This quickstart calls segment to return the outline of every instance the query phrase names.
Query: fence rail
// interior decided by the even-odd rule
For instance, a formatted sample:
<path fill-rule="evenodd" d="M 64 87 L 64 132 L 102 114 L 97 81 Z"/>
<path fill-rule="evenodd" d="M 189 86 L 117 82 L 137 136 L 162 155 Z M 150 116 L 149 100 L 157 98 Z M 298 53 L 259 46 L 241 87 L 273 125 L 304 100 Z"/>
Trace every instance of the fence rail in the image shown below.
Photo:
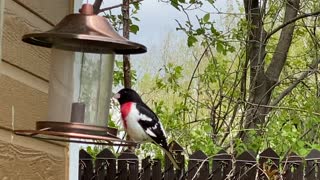
<path fill-rule="evenodd" d="M 258 155 L 250 151 L 246 151 L 235 158 L 222 150 L 215 155 L 209 157 L 200 150 L 195 152 L 189 156 L 187 166 L 185 164 L 185 157 L 183 154 L 183 150 L 179 144 L 173 142 L 172 149 L 178 162 L 180 170 L 174 169 L 169 159 L 165 156 L 165 162 L 163 167 L 159 159 L 151 159 L 148 157 L 144 159 L 139 163 L 138 157 L 134 154 L 128 151 L 122 152 L 117 158 L 109 149 L 104 149 L 97 155 L 95 161 L 85 150 L 80 150 L 79 157 L 79 180 L 169 180 L 222 180 L 226 179 L 235 180 L 254 180 L 256 179 L 263 180 L 320 180 L 320 152 L 316 150 L 312 150 L 304 159 L 293 152 L 284 157 L 281 161 L 280 158 L 270 147 Z"/>

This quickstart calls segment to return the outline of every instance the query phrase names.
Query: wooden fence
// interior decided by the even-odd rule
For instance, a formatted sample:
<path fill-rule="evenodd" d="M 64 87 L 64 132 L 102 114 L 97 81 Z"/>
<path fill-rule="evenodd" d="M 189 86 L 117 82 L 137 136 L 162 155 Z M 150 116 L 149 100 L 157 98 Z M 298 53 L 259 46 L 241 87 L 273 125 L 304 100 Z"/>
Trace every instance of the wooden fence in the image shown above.
<path fill-rule="evenodd" d="M 180 170 L 175 170 L 166 156 L 163 168 L 160 160 L 156 159 L 145 158 L 139 164 L 139 159 L 135 154 L 128 152 L 123 152 L 117 158 L 110 150 L 105 149 L 98 154 L 94 162 L 92 158 L 86 151 L 81 150 L 79 156 L 79 180 L 163 180 L 208 180 L 222 180 L 226 179 L 235 180 L 256 180 L 254 179 L 264 180 L 320 180 L 320 152 L 316 150 L 312 150 L 305 158 L 300 157 L 294 153 L 288 154 L 284 159 L 280 160 L 279 156 L 270 148 L 257 155 L 250 151 L 244 152 L 235 158 L 222 150 L 215 155 L 209 157 L 201 151 L 197 151 L 189 156 L 187 165 L 185 165 L 185 157 L 183 154 L 183 149 L 177 143 L 173 142 L 172 146 L 172 150 L 175 154 Z"/>

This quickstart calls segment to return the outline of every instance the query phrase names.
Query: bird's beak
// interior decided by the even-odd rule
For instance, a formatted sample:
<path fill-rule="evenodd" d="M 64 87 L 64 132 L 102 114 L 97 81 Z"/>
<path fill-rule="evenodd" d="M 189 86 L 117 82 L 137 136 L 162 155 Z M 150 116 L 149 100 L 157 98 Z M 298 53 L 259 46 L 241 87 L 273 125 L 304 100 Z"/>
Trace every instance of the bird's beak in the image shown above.
<path fill-rule="evenodd" d="M 118 99 L 120 98 L 120 94 L 119 93 L 115 93 L 117 94 L 114 94 L 113 98 Z"/>

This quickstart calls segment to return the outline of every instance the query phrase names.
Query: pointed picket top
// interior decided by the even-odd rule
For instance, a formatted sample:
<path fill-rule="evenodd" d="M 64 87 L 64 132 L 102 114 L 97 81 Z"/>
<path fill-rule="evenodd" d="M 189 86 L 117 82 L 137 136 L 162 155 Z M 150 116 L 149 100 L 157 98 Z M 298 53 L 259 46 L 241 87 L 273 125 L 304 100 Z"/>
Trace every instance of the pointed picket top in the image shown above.
<path fill-rule="evenodd" d="M 200 150 L 199 150 L 195 152 L 191 155 L 190 154 L 189 160 L 197 160 L 195 161 L 200 160 L 206 160 L 207 159 L 207 155 L 203 152 Z"/>
<path fill-rule="evenodd" d="M 200 150 L 199 150 L 190 155 L 190 157 L 188 167 L 188 171 L 187 178 L 188 180 L 197 179 L 208 179 L 209 175 L 209 161 L 207 160 L 207 156 Z"/>
<path fill-rule="evenodd" d="M 103 149 L 96 157 L 95 163 L 95 167 L 96 179 L 100 180 L 101 179 L 106 179 L 107 177 L 111 179 L 114 179 L 116 176 L 116 158 L 114 154 L 108 149 Z"/>
<path fill-rule="evenodd" d="M 265 150 L 261 153 L 260 152 L 259 159 L 259 163 L 262 167 L 263 165 L 263 164 L 269 160 L 272 160 L 274 164 L 274 165 L 278 166 L 279 164 L 280 158 L 274 150 L 270 148 L 268 148 Z"/>
<path fill-rule="evenodd" d="M 291 154 L 285 156 L 282 160 L 283 163 L 290 162 L 302 162 L 303 159 L 295 153 L 293 152 L 289 153 Z"/>
<path fill-rule="evenodd" d="M 138 157 L 132 151 L 127 149 L 123 152 L 122 152 L 118 158 L 118 174 L 119 174 L 118 178 L 119 180 L 136 179 L 138 178 L 138 170 L 139 166 Z"/>
<path fill-rule="evenodd" d="M 128 150 L 123 151 L 118 158 L 118 160 L 136 160 L 139 158 L 133 153 L 135 152 L 131 152 L 133 151 L 126 149 Z"/>
<path fill-rule="evenodd" d="M 260 155 L 260 158 L 273 159 L 278 159 L 280 158 L 276 152 L 271 148 L 268 148 L 265 150 L 261 153 L 260 153 L 259 157 Z"/>
<path fill-rule="evenodd" d="M 320 151 L 319 151 L 315 149 L 313 149 L 305 158 L 305 160 L 320 160 Z"/>
<path fill-rule="evenodd" d="M 108 149 L 107 148 L 103 149 L 98 155 L 97 153 L 96 159 L 115 159 L 116 158 L 115 155 Z"/>
<path fill-rule="evenodd" d="M 142 161 L 146 163 L 149 163 L 151 160 L 150 156 L 146 156 L 148 157 L 145 157 Z"/>
<path fill-rule="evenodd" d="M 170 150 L 176 152 L 183 152 L 184 150 L 176 141 L 172 141 L 169 145 Z"/>
<path fill-rule="evenodd" d="M 84 150 L 82 148 L 79 153 L 79 156 L 80 160 L 91 160 L 92 158 L 93 157 Z"/>
<path fill-rule="evenodd" d="M 90 179 L 93 175 L 93 166 L 92 159 L 93 159 L 91 155 L 86 152 L 85 150 L 81 149 L 79 152 L 79 179 Z"/>
<path fill-rule="evenodd" d="M 150 169 L 150 168 L 152 165 L 150 156 L 148 156 L 143 159 L 142 160 L 141 164 L 143 169 Z"/>
<path fill-rule="evenodd" d="M 236 160 L 238 162 L 254 162 L 254 163 L 256 162 L 256 158 L 255 153 L 254 153 L 251 151 L 246 151 L 244 152 L 237 157 Z"/>
<path fill-rule="evenodd" d="M 214 161 L 221 161 L 228 160 L 232 160 L 231 154 L 230 156 L 226 151 L 222 149 L 222 150 L 219 151 L 213 158 Z"/>

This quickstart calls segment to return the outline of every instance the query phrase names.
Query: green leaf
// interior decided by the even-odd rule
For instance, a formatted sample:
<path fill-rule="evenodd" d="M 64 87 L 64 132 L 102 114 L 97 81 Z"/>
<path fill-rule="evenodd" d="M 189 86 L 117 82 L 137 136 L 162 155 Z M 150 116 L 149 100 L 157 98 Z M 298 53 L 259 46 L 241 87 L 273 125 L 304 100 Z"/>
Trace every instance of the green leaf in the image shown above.
<path fill-rule="evenodd" d="M 197 39 L 193 36 L 191 34 L 188 38 L 187 43 L 188 41 L 187 45 L 188 43 L 188 47 L 194 46 L 193 45 L 196 41 L 197 43 Z"/>
<path fill-rule="evenodd" d="M 140 9 L 140 6 L 139 5 L 141 4 L 137 3 L 133 3 L 134 8 L 138 10 Z"/>
<path fill-rule="evenodd" d="M 139 30 L 139 26 L 133 24 L 131 25 L 130 26 L 130 32 L 135 33 L 133 34 L 137 34 L 137 33 Z"/>
<path fill-rule="evenodd" d="M 175 8 L 180 11 L 179 6 L 178 0 L 171 0 L 171 5 Z"/>
<path fill-rule="evenodd" d="M 200 28 L 196 30 L 197 35 L 200 35 L 205 34 L 205 29 L 204 28 Z"/>
<path fill-rule="evenodd" d="M 217 52 L 225 54 L 224 53 L 225 50 L 223 44 L 221 42 L 217 42 L 216 47 Z"/>
<path fill-rule="evenodd" d="M 141 20 L 137 17 L 133 17 L 135 16 L 131 17 L 133 19 L 137 21 L 139 21 Z"/>
<path fill-rule="evenodd" d="M 203 19 L 204 23 L 207 23 L 208 22 L 210 18 L 210 14 L 208 13 L 204 15 Z"/>
<path fill-rule="evenodd" d="M 113 122 L 110 118 L 108 121 L 108 126 L 114 128 L 116 128 L 117 127 L 115 123 L 114 124 L 114 120 Z"/>

